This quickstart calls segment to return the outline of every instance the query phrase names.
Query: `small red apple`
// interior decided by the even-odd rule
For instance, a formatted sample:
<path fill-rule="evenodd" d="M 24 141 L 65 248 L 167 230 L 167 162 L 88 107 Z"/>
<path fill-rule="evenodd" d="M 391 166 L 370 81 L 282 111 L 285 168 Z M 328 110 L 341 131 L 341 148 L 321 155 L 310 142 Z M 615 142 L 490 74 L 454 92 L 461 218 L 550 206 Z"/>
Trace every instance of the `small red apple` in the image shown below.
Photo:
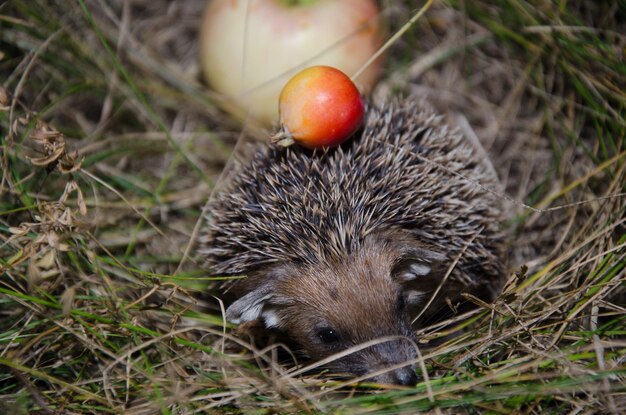
<path fill-rule="evenodd" d="M 290 143 L 290 138 L 307 148 L 335 147 L 352 135 L 362 124 L 364 113 L 364 105 L 360 93 L 349 77 L 338 69 L 326 66 L 314 66 L 300 72 L 290 79 L 281 91 L 279 102 L 280 121 L 282 130 L 278 137 L 286 137 L 285 146 Z"/>
<path fill-rule="evenodd" d="M 266 125 L 276 122 L 278 118 L 276 102 L 282 87 L 290 77 L 303 68 L 315 65 L 328 65 L 337 68 L 351 76 L 377 51 L 382 42 L 381 28 L 378 19 L 379 10 L 376 0 L 214 0 L 209 3 L 204 15 L 200 35 L 200 52 L 201 64 L 205 78 L 212 88 L 238 104 L 240 118 L 250 115 Z M 363 92 L 367 92 L 375 84 L 382 63 L 379 59 L 372 64 L 355 80 Z"/>

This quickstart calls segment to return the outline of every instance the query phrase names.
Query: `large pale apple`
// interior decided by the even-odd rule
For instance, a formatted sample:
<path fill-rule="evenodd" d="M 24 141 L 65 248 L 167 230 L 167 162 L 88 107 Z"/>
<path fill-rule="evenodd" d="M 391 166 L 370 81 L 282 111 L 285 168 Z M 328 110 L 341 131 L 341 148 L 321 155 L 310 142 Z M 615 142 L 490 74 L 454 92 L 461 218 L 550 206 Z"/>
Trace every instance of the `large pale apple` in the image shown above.
<path fill-rule="evenodd" d="M 356 73 L 381 45 L 382 39 L 376 0 L 213 0 L 208 5 L 204 15 L 200 35 L 200 55 L 203 72 L 208 84 L 236 104 L 235 114 L 241 118 L 250 116 L 267 125 L 276 122 L 278 118 L 278 99 L 281 89 L 290 77 L 303 68 L 315 65 L 325 65 L 337 68 L 350 76 Z M 363 92 L 367 92 L 373 85 L 380 73 L 381 59 L 373 63 L 354 81 Z"/>

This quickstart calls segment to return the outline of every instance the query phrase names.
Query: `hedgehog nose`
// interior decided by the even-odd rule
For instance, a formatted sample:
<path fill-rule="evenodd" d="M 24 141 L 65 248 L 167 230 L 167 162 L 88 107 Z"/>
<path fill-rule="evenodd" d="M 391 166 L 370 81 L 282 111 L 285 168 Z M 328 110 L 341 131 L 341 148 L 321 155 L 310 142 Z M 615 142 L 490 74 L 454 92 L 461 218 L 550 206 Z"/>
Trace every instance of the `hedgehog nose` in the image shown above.
<path fill-rule="evenodd" d="M 417 376 L 414 370 L 409 367 L 405 367 L 394 371 L 393 375 L 394 379 L 393 383 L 399 385 L 410 386 L 414 386 L 417 382 Z"/>
<path fill-rule="evenodd" d="M 417 382 L 417 376 L 413 367 L 407 366 L 402 368 L 379 375 L 368 380 L 376 383 L 387 384 L 391 384 L 407 386 L 414 386 Z"/>

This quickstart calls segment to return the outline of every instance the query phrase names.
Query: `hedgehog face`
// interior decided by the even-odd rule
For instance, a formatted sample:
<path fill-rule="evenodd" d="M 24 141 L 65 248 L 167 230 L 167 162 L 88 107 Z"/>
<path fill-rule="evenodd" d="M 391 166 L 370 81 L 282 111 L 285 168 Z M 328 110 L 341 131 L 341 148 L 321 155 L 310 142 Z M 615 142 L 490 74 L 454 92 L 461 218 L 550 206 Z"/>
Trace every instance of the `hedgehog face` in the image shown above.
<path fill-rule="evenodd" d="M 276 308 L 265 321 L 266 325 L 284 330 L 292 339 L 296 339 L 306 355 L 316 359 L 324 358 L 348 350 L 348 355 L 332 360 L 327 366 L 336 373 L 350 373 L 360 376 L 383 371 L 369 380 L 382 383 L 415 384 L 416 378 L 412 361 L 416 356 L 414 346 L 416 339 L 410 324 L 410 317 L 407 312 L 402 287 L 391 278 L 388 269 L 382 269 L 381 264 L 370 263 L 371 258 L 354 258 L 348 267 L 323 266 L 303 270 L 297 283 L 276 287 L 294 301 L 283 309 Z M 370 347 L 364 347 L 364 343 L 371 343 Z M 397 368 L 385 370 L 393 366 Z"/>
<path fill-rule="evenodd" d="M 425 298 L 409 288 L 414 279 L 425 278 L 432 270 L 433 252 L 424 250 L 408 249 L 406 245 L 389 236 L 368 238 L 351 254 L 337 260 L 312 266 L 286 265 L 276 267 L 267 274 L 266 284 L 252 291 L 238 300 L 228 309 L 227 316 L 233 323 L 261 319 L 268 328 L 281 330 L 298 343 L 304 353 L 313 359 L 321 359 L 348 350 L 348 354 L 331 362 L 328 366 L 336 372 L 360 375 L 374 374 L 370 380 L 378 382 L 411 385 L 417 381 L 412 360 L 416 357 L 415 346 L 416 337 L 411 327 L 411 310 L 416 300 Z M 422 257 L 417 261 L 416 254 Z"/>

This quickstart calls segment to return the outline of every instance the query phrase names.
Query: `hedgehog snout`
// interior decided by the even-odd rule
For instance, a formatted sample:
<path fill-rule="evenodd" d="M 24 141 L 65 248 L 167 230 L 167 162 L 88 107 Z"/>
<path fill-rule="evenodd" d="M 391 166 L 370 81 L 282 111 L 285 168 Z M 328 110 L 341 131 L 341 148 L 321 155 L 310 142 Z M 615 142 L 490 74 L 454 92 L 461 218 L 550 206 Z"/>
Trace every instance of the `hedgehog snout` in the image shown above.
<path fill-rule="evenodd" d="M 416 385 L 418 379 L 415 370 L 415 365 L 409 365 L 392 371 L 386 372 L 377 376 L 367 379 L 367 380 L 375 383 L 386 384 L 392 384 L 406 386 L 412 386 Z"/>
<path fill-rule="evenodd" d="M 410 338 L 401 338 L 384 341 L 350 355 L 335 364 L 337 369 L 353 373 L 358 376 L 366 376 L 372 374 L 364 381 L 384 384 L 391 384 L 409 386 L 414 386 L 417 382 L 416 367 L 414 362 L 416 355 L 414 339 Z"/>
<path fill-rule="evenodd" d="M 396 369 L 387 369 L 403 363 L 412 361 L 416 358 L 416 353 L 413 339 L 405 338 L 380 343 L 372 348 L 374 349 L 369 353 L 372 357 L 368 362 L 372 362 L 370 367 L 368 373 L 372 373 L 383 372 L 368 379 L 368 380 L 376 383 L 412 386 L 417 383 L 417 376 L 415 370 L 415 364 L 411 363 Z"/>

